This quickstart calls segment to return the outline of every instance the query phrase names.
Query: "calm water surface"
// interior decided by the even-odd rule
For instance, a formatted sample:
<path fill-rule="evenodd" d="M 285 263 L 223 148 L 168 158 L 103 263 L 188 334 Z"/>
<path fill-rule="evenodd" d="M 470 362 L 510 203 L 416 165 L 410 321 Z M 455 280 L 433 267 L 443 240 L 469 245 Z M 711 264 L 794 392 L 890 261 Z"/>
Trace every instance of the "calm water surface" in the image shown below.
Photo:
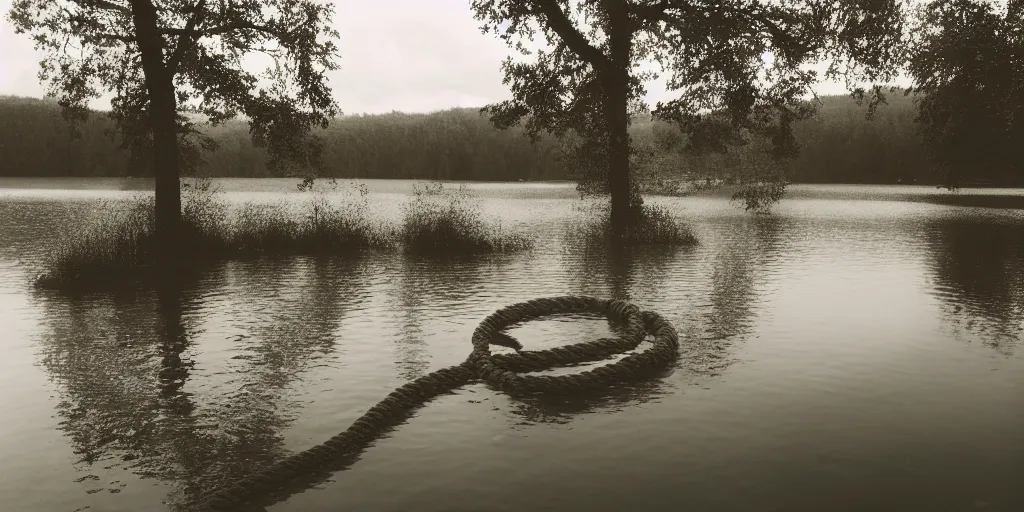
<path fill-rule="evenodd" d="M 95 214 L 96 199 L 132 194 L 116 180 L 0 180 L 0 502 L 4 510 L 61 511 L 160 511 L 339 432 L 398 385 L 466 358 L 471 331 L 484 316 L 503 305 L 544 295 L 585 294 L 625 298 L 666 315 L 682 334 L 682 357 L 669 376 L 583 400 L 520 402 L 476 384 L 431 403 L 327 482 L 268 508 L 273 511 L 564 511 L 568 510 L 819 511 L 1024 511 L 1024 210 L 943 204 L 927 197 L 934 189 L 907 187 L 795 187 L 770 217 L 750 216 L 721 198 L 652 199 L 689 221 L 702 242 L 693 249 L 604 253 L 579 244 L 571 184 L 474 184 L 487 212 L 540 238 L 529 254 L 442 263 L 394 255 L 343 259 L 304 258 L 225 263 L 162 297 L 144 289 L 71 297 L 34 291 L 26 283 L 40 257 L 60 238 Z M 605 322 L 547 320 L 512 331 L 530 350 L 606 335 Z M 224 180 L 232 200 L 285 198 L 297 180 Z M 373 204 L 379 216 L 395 218 L 412 185 L 407 182 L 371 182 Z"/>

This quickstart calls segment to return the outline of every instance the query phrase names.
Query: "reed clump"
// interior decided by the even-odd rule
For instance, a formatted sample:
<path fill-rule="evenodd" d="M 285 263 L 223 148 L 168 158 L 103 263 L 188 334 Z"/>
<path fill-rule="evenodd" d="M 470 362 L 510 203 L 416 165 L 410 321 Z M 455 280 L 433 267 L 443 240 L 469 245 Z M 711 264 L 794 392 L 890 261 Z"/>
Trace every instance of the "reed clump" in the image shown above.
<path fill-rule="evenodd" d="M 416 184 L 412 198 L 404 207 L 401 225 L 393 226 L 372 217 L 366 185 L 307 179 L 298 186 L 303 200 L 272 203 L 246 202 L 233 207 L 210 179 L 185 179 L 182 183 L 182 218 L 176 245 L 189 266 L 246 257 L 302 255 L 340 255 L 369 250 L 403 250 L 409 253 L 468 255 L 525 250 L 532 247 L 532 239 L 503 229 L 498 222 L 485 219 L 475 198 L 465 187 L 450 190 L 440 183 Z M 38 286 L 52 288 L 92 287 L 145 276 L 156 255 L 154 197 L 149 194 L 98 203 L 96 219 L 63 240 L 44 261 L 36 282 Z"/>
<path fill-rule="evenodd" d="M 407 253 L 454 255 L 465 255 L 489 253 L 507 253 L 525 250 L 533 246 L 533 238 L 503 228 L 499 221 L 486 219 L 476 198 L 463 184 L 456 188 L 447 188 L 440 182 L 414 183 L 413 199 L 404 206 L 402 226 L 399 235 L 402 245 Z"/>

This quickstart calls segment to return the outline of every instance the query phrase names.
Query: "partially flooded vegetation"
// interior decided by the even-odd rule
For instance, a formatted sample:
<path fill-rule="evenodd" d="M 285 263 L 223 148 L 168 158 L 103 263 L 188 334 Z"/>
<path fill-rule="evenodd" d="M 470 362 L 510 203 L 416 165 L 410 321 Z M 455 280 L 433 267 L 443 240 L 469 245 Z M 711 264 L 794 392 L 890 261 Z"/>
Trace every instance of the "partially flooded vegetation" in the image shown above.
<path fill-rule="evenodd" d="M 248 202 L 235 205 L 228 203 L 220 189 L 208 179 L 185 179 L 182 184 L 182 215 L 177 246 L 192 266 L 235 258 L 267 256 L 350 254 L 367 250 L 402 251 L 408 254 L 431 254 L 472 255 L 522 251 L 533 247 L 533 239 L 483 215 L 479 200 L 466 186 L 452 187 L 436 182 L 414 184 L 414 194 L 403 207 L 403 217 L 398 225 L 372 216 L 366 185 L 342 182 L 307 179 L 297 186 L 304 196 L 302 200 L 282 200 L 275 203 Z M 153 195 L 141 194 L 127 200 L 108 200 L 98 203 L 95 220 L 63 239 L 43 263 L 36 285 L 49 288 L 93 287 L 145 276 L 155 256 L 156 246 Z"/>

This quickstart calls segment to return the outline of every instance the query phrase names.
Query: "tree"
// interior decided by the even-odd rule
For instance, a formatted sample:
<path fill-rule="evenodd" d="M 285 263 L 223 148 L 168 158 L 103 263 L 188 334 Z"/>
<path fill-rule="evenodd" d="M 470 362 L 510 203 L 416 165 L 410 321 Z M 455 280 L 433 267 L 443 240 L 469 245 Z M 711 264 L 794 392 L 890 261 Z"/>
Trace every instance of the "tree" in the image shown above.
<path fill-rule="evenodd" d="M 200 150 L 212 148 L 211 140 L 199 136 L 195 118 L 202 117 L 214 125 L 242 114 L 249 118 L 253 143 L 267 148 L 272 165 L 309 167 L 317 162 L 321 146 L 308 134 L 313 126 L 323 126 L 338 112 L 324 74 L 336 68 L 335 31 L 331 28 L 332 6 L 319 0 L 15 0 L 8 16 L 19 33 L 29 33 L 45 54 L 39 77 L 59 99 L 66 118 L 74 124 L 88 116 L 87 102 L 105 92 L 113 93 L 111 117 L 116 121 L 124 145 L 136 155 L 150 155 L 155 181 L 155 226 L 160 255 L 169 256 L 174 252 L 180 216 L 180 173 L 196 164 Z M 259 51 L 274 62 L 261 76 L 244 70 L 242 61 Z"/>
<path fill-rule="evenodd" d="M 611 196 L 612 223 L 627 223 L 642 203 L 630 173 L 629 114 L 644 111 L 645 83 L 657 75 L 642 68 L 644 62 L 656 62 L 669 75 L 668 88 L 681 94 L 677 99 L 657 105 L 653 115 L 676 123 L 686 133 L 688 151 L 721 151 L 755 137 L 767 137 L 779 159 L 796 151 L 790 125 L 814 112 L 804 98 L 820 77 L 805 65 L 822 60 L 832 60 L 824 77 L 844 77 L 861 99 L 866 91 L 856 83 L 893 79 L 901 59 L 904 14 L 904 0 L 472 0 L 472 7 L 485 32 L 493 32 L 525 55 L 535 54 L 532 62 L 507 58 L 502 67 L 514 99 L 486 107 L 497 127 L 508 127 L 523 121 L 530 132 L 573 133 L 583 138 L 582 152 L 574 156 L 588 156 L 581 179 L 596 179 Z M 538 37 L 548 48 L 530 52 L 524 42 Z M 879 86 L 872 87 L 872 107 L 882 97 Z"/>
<path fill-rule="evenodd" d="M 919 8 L 908 67 L 915 84 L 914 91 L 919 93 L 917 123 L 930 157 L 942 171 L 948 188 L 956 188 L 968 177 L 985 178 L 1012 184 L 1024 183 L 1020 163 L 1024 158 L 1020 142 L 1024 137 L 1024 27 L 1021 0 L 1012 1 L 1004 11 L 990 2 L 978 0 L 937 0 Z"/>

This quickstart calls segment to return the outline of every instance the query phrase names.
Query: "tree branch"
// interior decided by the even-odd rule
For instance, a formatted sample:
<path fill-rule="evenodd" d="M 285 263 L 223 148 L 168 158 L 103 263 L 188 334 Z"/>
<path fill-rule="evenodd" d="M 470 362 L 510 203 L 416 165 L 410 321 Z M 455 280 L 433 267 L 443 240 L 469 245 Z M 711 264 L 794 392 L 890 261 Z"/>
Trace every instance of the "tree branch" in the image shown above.
<path fill-rule="evenodd" d="M 190 47 L 198 37 L 194 37 L 196 26 L 200 23 L 205 11 L 205 4 L 206 0 L 199 0 L 193 8 L 193 12 L 186 24 L 183 33 L 179 34 L 175 49 L 167 64 L 168 72 L 174 77 L 181 60 Z"/>
<path fill-rule="evenodd" d="M 665 11 L 669 8 L 670 4 L 669 0 L 661 0 L 655 4 L 651 4 L 632 7 L 632 10 L 635 14 L 638 21 L 655 22 L 662 21 L 664 16 Z"/>
<path fill-rule="evenodd" d="M 596 68 L 605 68 L 611 63 L 609 58 L 600 50 L 589 43 L 583 34 L 576 29 L 555 0 L 532 0 L 533 5 L 537 7 L 545 16 L 549 28 L 559 35 L 568 48 Z"/>
<path fill-rule="evenodd" d="M 125 35 L 106 33 L 96 33 L 95 36 L 100 38 L 112 40 L 120 41 L 127 44 L 133 43 L 136 41 L 133 37 Z"/>
<path fill-rule="evenodd" d="M 638 20 L 652 23 L 663 22 L 678 28 L 683 26 L 689 18 L 699 13 L 691 4 L 684 1 L 661 0 L 656 4 L 634 7 Z M 771 18 L 770 13 L 752 7 L 736 8 L 728 7 L 715 12 L 706 13 L 711 17 L 716 18 L 720 24 L 727 25 L 730 15 L 737 15 L 745 18 L 754 27 L 760 26 L 766 30 L 778 44 L 788 43 L 794 41 L 794 36 L 776 20 Z"/>
<path fill-rule="evenodd" d="M 127 7 L 108 0 L 72 0 L 74 3 L 83 7 L 91 7 L 103 10 L 113 11 L 130 15 L 132 11 Z"/>
<path fill-rule="evenodd" d="M 784 28 L 775 20 L 772 20 L 766 13 L 754 11 L 742 12 L 739 13 L 746 16 L 750 20 L 761 24 L 769 33 L 779 46 L 795 41 L 795 35 Z"/>
<path fill-rule="evenodd" d="M 236 30 L 254 30 L 268 34 L 275 35 L 277 34 L 267 25 L 259 25 L 245 21 L 238 21 L 202 30 L 195 30 L 194 27 L 178 28 L 167 28 L 160 30 L 163 35 L 174 35 L 181 36 L 188 35 L 192 36 L 196 39 L 203 37 L 210 37 L 224 34 Z"/>

